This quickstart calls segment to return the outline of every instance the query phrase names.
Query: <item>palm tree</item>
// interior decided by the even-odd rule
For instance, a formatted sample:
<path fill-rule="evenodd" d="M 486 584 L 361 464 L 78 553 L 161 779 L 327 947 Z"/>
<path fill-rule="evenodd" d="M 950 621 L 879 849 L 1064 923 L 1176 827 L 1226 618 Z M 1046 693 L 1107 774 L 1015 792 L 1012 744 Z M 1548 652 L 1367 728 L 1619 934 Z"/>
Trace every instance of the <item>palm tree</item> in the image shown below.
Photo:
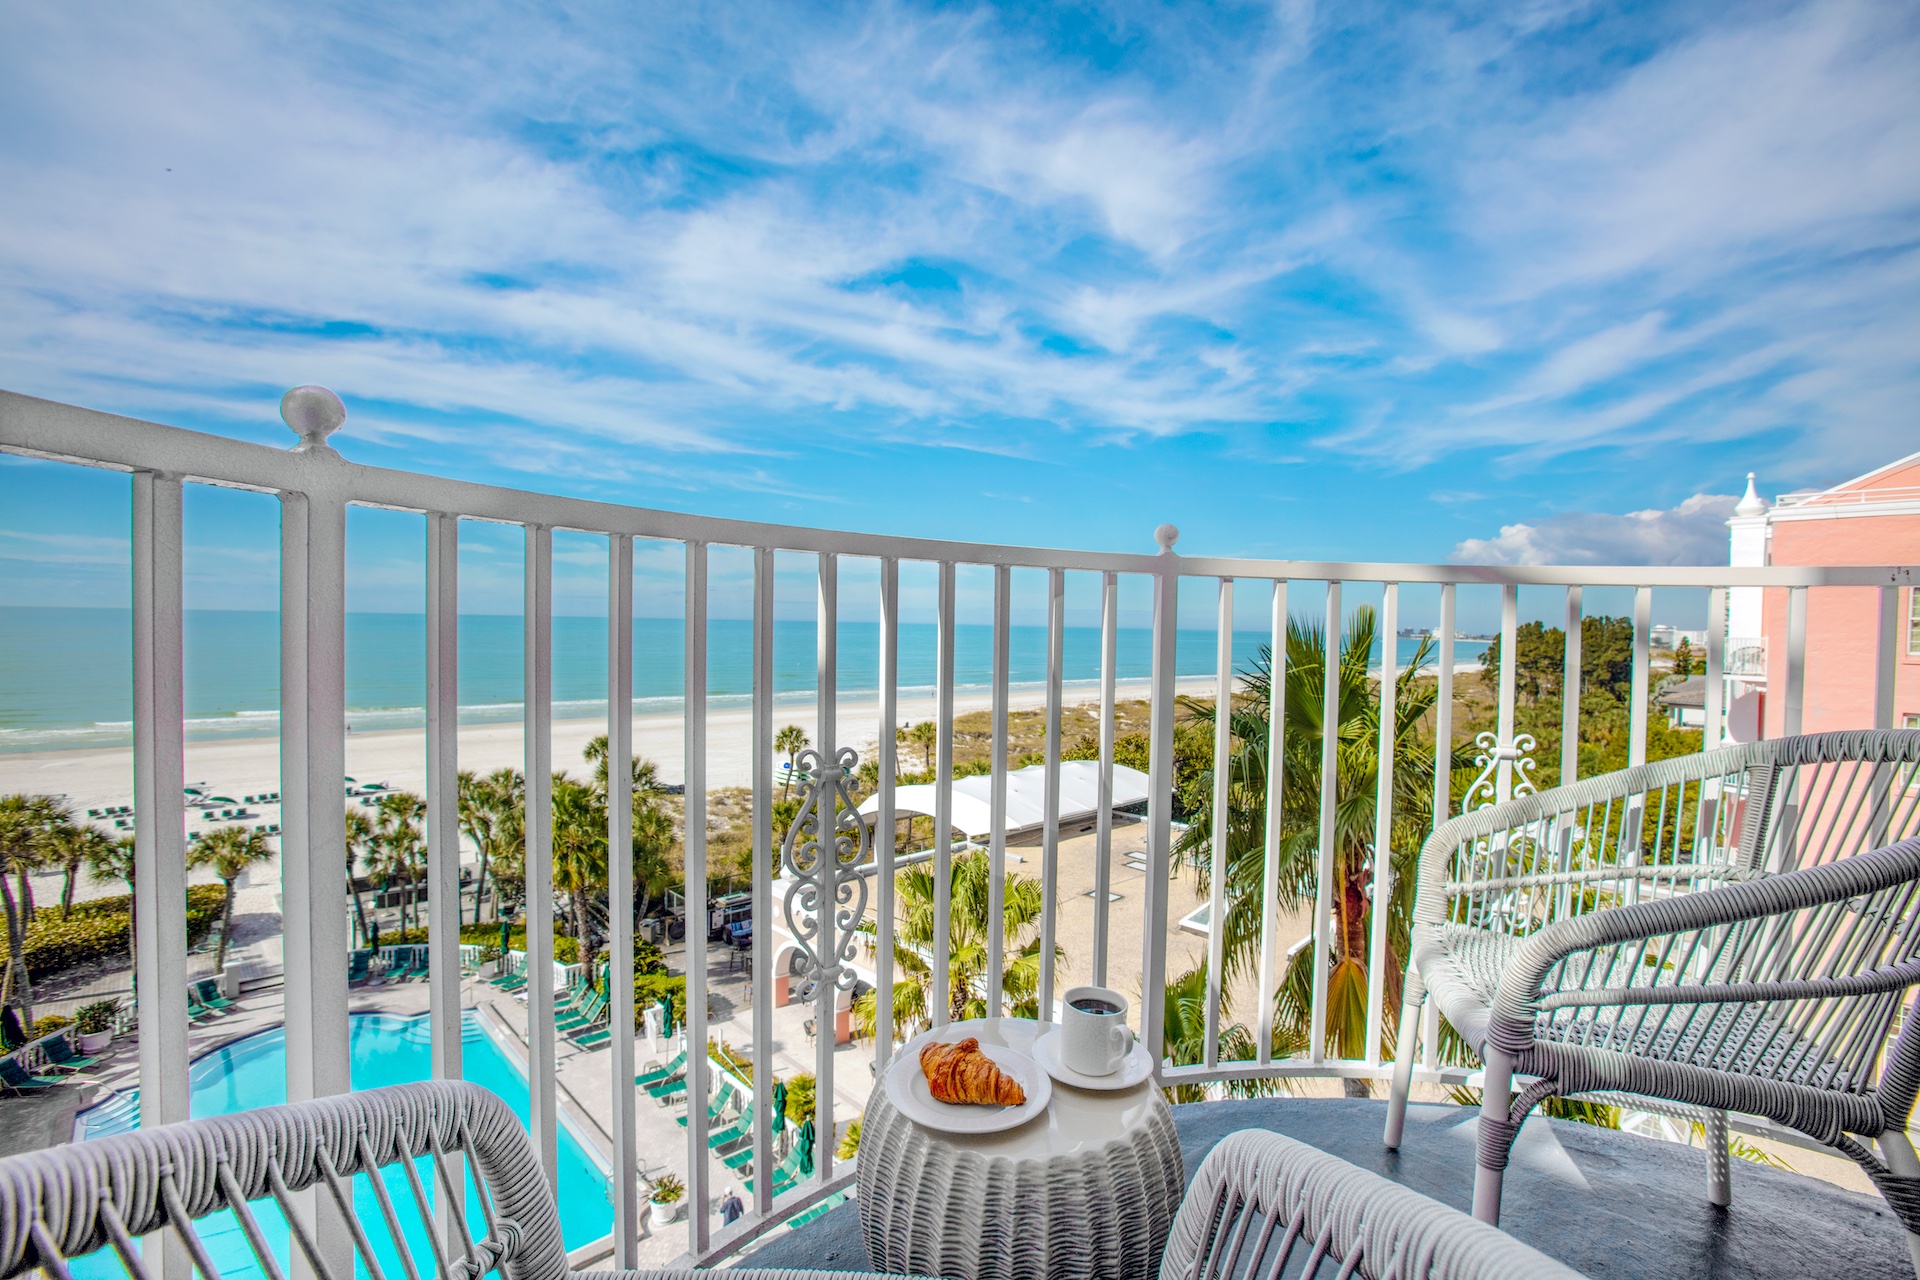
<path fill-rule="evenodd" d="M 87 866 L 90 876 L 97 880 L 121 880 L 126 884 L 129 897 L 129 951 L 130 966 L 137 966 L 137 938 L 135 934 L 135 920 L 138 914 L 133 910 L 132 899 L 136 892 L 136 874 L 135 841 L 131 835 L 116 839 L 108 838 L 104 843 L 90 848 L 87 855 Z"/>
<path fill-rule="evenodd" d="M 777 751 L 786 755 L 789 767 L 783 786 L 782 800 L 787 798 L 796 765 L 797 754 L 809 746 L 811 741 L 805 731 L 798 725 L 788 725 L 779 730 L 776 735 L 774 744 Z"/>
<path fill-rule="evenodd" d="M 1327 984 L 1326 1035 L 1334 1056 L 1363 1055 L 1367 1010 L 1370 904 L 1378 770 L 1379 705 L 1367 668 L 1376 633 L 1375 612 L 1365 607 L 1356 610 L 1346 629 L 1336 674 L 1339 735 L 1336 746 L 1331 951 Z M 1243 973 L 1257 961 L 1264 871 L 1272 654 L 1265 649 L 1243 677 L 1244 693 L 1229 710 L 1234 747 L 1230 762 L 1225 939 L 1228 973 Z M 1296 910 L 1315 899 L 1319 859 L 1320 773 L 1326 633 L 1315 624 L 1288 621 L 1285 676 L 1285 750 L 1279 854 L 1279 895 L 1283 909 Z M 1424 640 L 1397 682 L 1393 815 L 1390 842 L 1395 876 L 1388 919 L 1387 1038 L 1392 1039 L 1408 942 L 1414 857 L 1431 824 L 1432 747 L 1423 723 L 1438 697 L 1435 681 L 1414 679 L 1431 646 Z M 1276 1036 L 1304 1042 L 1310 1029 L 1314 964 L 1322 962 L 1311 944 L 1294 955 L 1280 987 Z M 1200 854 L 1211 847 L 1213 814 L 1202 809 L 1175 848 L 1180 855 Z M 1185 702 L 1196 718 L 1211 726 L 1216 711 L 1211 704 Z M 1193 860 L 1204 892 L 1211 865 L 1204 855 Z M 1364 1096 L 1365 1083 L 1349 1081 L 1349 1089 Z"/>
<path fill-rule="evenodd" d="M 987 853 L 973 852 L 952 859 L 949 964 L 949 1019 L 980 1018 L 999 1011 L 990 1007 L 986 980 L 991 921 L 988 913 L 991 866 Z M 899 874 L 896 884 L 902 915 L 896 934 L 894 960 L 906 977 L 894 989 L 895 1038 L 904 1039 L 907 1027 L 930 1020 L 934 931 L 935 880 L 932 865 L 922 862 Z M 1000 921 L 1005 957 L 1000 996 L 991 1003 L 1011 1005 L 1012 1017 L 1037 1017 L 1041 956 L 1038 929 L 1044 899 L 1038 880 L 1009 872 L 1006 878 L 1003 911 Z M 869 1036 L 876 1032 L 876 1012 L 871 991 L 856 1000 L 855 1013 Z M 1053 961 L 1056 967 L 1066 956 L 1056 945 Z"/>
<path fill-rule="evenodd" d="M 196 845 L 189 866 L 211 869 L 225 889 L 221 923 L 221 934 L 216 956 L 215 972 L 222 970 L 229 945 L 237 879 L 252 867 L 272 861 L 274 854 L 262 832 L 239 825 L 228 825 L 207 832 Z"/>
<path fill-rule="evenodd" d="M 574 935 L 579 945 L 579 960 L 591 973 L 594 958 L 589 903 L 596 898 L 604 899 L 608 879 L 607 809 L 603 791 L 562 774 L 554 775 L 552 790 L 552 824 L 553 888 L 568 895 Z"/>
<path fill-rule="evenodd" d="M 934 766 L 934 754 L 937 743 L 937 724 L 933 721 L 923 721 L 913 726 L 908 735 L 912 742 L 921 748 L 923 755 L 923 771 L 931 772 Z"/>
<path fill-rule="evenodd" d="M 1207 969 L 1204 963 L 1167 982 L 1163 1007 L 1163 1051 L 1173 1066 L 1204 1063 L 1207 1043 L 1206 1028 Z M 1245 1061 L 1257 1057 L 1255 1036 L 1241 1024 L 1225 1022 L 1229 1012 L 1226 991 L 1223 987 L 1218 1057 L 1222 1061 Z M 1275 1086 L 1285 1087 L 1285 1081 L 1251 1080 L 1228 1081 L 1226 1090 L 1235 1096 L 1250 1097 L 1270 1093 Z M 1277 1028 L 1272 1056 L 1279 1058 L 1303 1052 L 1307 1043 Z M 1172 1102 L 1206 1101 L 1207 1085 L 1178 1085 L 1167 1091 Z"/>
<path fill-rule="evenodd" d="M 480 923 L 481 900 L 490 877 L 501 862 L 524 856 L 524 779 L 519 771 L 504 767 L 482 778 L 468 770 L 458 774 L 458 819 L 462 832 L 473 842 L 481 862 L 474 901 L 474 923 Z M 497 915 L 499 892 L 495 885 Z"/>
<path fill-rule="evenodd" d="M 48 846 L 52 861 L 61 867 L 63 874 L 61 901 L 61 916 L 63 920 L 70 918 L 74 893 L 79 872 L 89 864 L 95 852 L 114 845 L 113 837 L 91 824 L 68 823 L 48 831 Z"/>
<path fill-rule="evenodd" d="M 16 794 L 0 798 L 0 895 L 7 917 L 9 955 L 4 981 L 0 983 L 0 997 L 18 1007 L 25 1027 L 33 1024 L 31 983 L 24 957 L 26 932 L 34 911 L 30 875 L 45 863 L 53 833 L 72 825 L 69 808 L 53 796 Z M 15 878 L 11 885 L 6 878 L 9 874 Z"/>
<path fill-rule="evenodd" d="M 426 814 L 426 803 L 414 793 L 395 791 L 381 795 L 376 803 L 371 843 L 374 850 L 374 872 L 384 889 L 398 880 L 408 891 L 402 899 L 402 929 L 410 928 L 415 918 L 412 887 L 417 883 L 419 866 L 424 855 L 425 841 L 421 826 Z"/>

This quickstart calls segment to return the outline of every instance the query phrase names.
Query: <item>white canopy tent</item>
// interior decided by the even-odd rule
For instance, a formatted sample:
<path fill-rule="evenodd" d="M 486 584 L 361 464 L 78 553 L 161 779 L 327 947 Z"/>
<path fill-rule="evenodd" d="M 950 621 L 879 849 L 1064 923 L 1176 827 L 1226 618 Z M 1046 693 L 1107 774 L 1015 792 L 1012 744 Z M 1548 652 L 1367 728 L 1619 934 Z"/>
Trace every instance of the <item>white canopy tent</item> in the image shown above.
<path fill-rule="evenodd" d="M 1045 766 L 1037 764 L 1007 774 L 1006 825 L 1009 834 L 1040 827 L 1044 822 Z M 1064 827 L 1098 815 L 1099 762 L 1090 760 L 1061 761 L 1059 820 Z M 952 781 L 952 827 L 971 836 L 985 837 L 992 829 L 991 776 L 975 775 Z M 1147 773 L 1116 764 L 1113 768 L 1111 804 L 1115 809 L 1148 800 L 1149 790 Z M 933 784 L 914 784 L 895 789 L 895 809 L 897 816 L 934 814 L 937 787 Z M 858 812 L 871 823 L 878 811 L 877 795 L 863 801 Z"/>

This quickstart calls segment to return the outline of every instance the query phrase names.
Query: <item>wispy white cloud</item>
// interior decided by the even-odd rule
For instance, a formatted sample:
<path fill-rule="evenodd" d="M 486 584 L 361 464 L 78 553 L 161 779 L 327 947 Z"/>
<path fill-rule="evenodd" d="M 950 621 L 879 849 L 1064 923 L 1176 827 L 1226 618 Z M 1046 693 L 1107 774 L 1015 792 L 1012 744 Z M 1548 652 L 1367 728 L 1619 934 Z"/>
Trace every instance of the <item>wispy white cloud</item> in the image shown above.
<path fill-rule="evenodd" d="M 1732 495 L 1696 494 L 1674 507 L 1617 514 L 1586 512 L 1565 512 L 1534 522 L 1505 525 L 1494 538 L 1464 540 L 1455 546 L 1451 558 L 1454 562 L 1514 565 L 1706 565 L 1727 563 L 1728 535 L 1725 523 L 1739 499 Z"/>

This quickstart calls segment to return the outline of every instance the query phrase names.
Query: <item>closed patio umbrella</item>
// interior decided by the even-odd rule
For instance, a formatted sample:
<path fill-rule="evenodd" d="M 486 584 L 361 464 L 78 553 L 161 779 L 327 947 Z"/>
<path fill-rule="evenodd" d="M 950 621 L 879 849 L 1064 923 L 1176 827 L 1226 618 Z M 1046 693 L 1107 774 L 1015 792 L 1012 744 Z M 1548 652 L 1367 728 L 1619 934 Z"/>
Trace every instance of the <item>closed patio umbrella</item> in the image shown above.
<path fill-rule="evenodd" d="M 816 1133 L 813 1120 L 809 1118 L 800 1126 L 796 1139 L 799 1151 L 798 1164 L 800 1176 L 811 1177 L 814 1172 L 814 1152 Z"/>
<path fill-rule="evenodd" d="M 785 1123 L 787 1100 L 787 1089 L 784 1082 L 776 1080 L 773 1086 L 771 1101 L 771 1130 L 776 1135 L 780 1134 Z"/>

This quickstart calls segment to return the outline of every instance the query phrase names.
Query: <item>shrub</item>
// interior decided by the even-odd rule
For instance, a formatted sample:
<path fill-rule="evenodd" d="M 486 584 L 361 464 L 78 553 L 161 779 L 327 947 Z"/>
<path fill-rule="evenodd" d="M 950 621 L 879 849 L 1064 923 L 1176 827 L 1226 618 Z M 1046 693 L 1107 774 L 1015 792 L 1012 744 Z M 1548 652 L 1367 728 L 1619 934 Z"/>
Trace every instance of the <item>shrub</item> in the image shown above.
<path fill-rule="evenodd" d="M 809 1073 L 800 1073 L 787 1082 L 787 1090 L 785 1114 L 788 1122 L 796 1128 L 814 1117 L 815 1107 L 816 1077 Z"/>
<path fill-rule="evenodd" d="M 498 959 L 499 926 L 497 922 L 464 925 L 458 930 L 461 944 L 488 947 L 491 953 L 489 958 Z M 381 933 L 380 942 L 381 947 L 425 944 L 430 940 L 428 927 L 420 927 Z M 554 959 L 561 964 L 574 964 L 578 958 L 578 941 L 570 936 L 556 935 L 554 939 Z M 524 951 L 526 943 L 525 927 L 516 927 L 509 934 L 509 949 Z"/>
<path fill-rule="evenodd" d="M 850 1123 L 847 1130 L 836 1147 L 836 1158 L 843 1160 L 850 1160 L 856 1157 L 860 1143 L 862 1122 L 861 1117 L 855 1117 Z"/>
<path fill-rule="evenodd" d="M 36 1019 L 29 1033 L 29 1039 L 36 1040 L 74 1024 L 73 1019 L 53 1013 Z"/>
<path fill-rule="evenodd" d="M 74 904 L 70 917 L 62 920 L 59 906 L 37 908 L 26 932 L 25 957 L 29 975 L 37 980 L 77 966 L 109 958 L 120 959 L 128 954 L 132 899 L 126 895 Z M 201 941 L 218 922 L 224 903 L 224 891 L 220 885 L 189 886 L 186 897 L 186 921 L 189 946 Z M 0 930 L 0 964 L 11 956 L 4 930 Z"/>
<path fill-rule="evenodd" d="M 667 997 L 676 1027 L 684 1020 L 687 1008 L 685 976 L 675 976 L 662 973 L 649 973 L 636 976 L 634 981 L 636 1030 L 643 1028 L 645 1009 L 659 1003 L 662 997 Z"/>

